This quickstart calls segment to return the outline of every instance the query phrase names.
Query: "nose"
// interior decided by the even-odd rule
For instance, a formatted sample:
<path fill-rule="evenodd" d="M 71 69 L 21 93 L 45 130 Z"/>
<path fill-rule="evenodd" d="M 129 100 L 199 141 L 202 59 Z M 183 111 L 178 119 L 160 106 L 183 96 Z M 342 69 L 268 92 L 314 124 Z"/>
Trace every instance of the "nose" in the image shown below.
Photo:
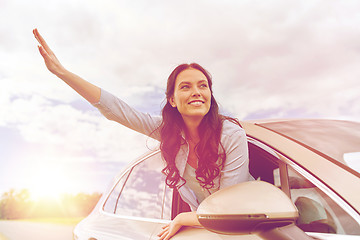
<path fill-rule="evenodd" d="M 200 96 L 200 94 L 201 96 L 200 91 L 198 87 L 194 87 L 193 89 L 192 96 Z"/>

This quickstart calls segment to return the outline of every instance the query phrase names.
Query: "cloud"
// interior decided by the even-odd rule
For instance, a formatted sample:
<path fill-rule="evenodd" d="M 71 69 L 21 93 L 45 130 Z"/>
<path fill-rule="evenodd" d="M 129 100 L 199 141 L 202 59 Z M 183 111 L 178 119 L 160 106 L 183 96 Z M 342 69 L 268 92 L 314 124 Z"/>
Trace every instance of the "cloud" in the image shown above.
<path fill-rule="evenodd" d="M 16 126 L 26 140 L 32 142 L 46 141 L 45 145 L 51 150 L 66 146 L 68 152 L 77 156 L 85 152 L 89 155 L 104 160 L 118 152 L 132 152 L 121 145 L 122 136 L 137 147 L 145 142 L 142 137 L 103 118 L 93 111 L 89 105 L 74 105 L 80 101 L 78 95 L 46 70 L 31 33 L 31 28 L 38 27 L 64 65 L 89 81 L 121 97 L 131 105 L 143 111 L 158 114 L 164 95 L 166 80 L 173 68 L 179 63 L 196 61 L 203 65 L 213 74 L 215 95 L 225 111 L 240 118 L 262 117 L 327 117 L 353 119 L 360 119 L 358 79 L 360 75 L 358 65 L 360 48 L 358 27 L 360 20 L 358 13 L 359 8 L 356 1 L 337 2 L 313 1 L 299 1 L 290 3 L 286 1 L 184 1 L 180 3 L 157 1 L 149 3 L 145 1 L 54 1 L 50 3 L 38 0 L 30 2 L 18 1 L 2 1 L 1 16 L 13 24 L 0 26 L 1 34 L 0 79 L 5 83 L 0 96 L 5 114 L 1 114 L 0 124 Z"/>
<path fill-rule="evenodd" d="M 358 1 L 330 1 L 243 0 L 208 1 L 204 0 L 167 1 L 95 0 L 47 0 L 1 0 L 0 5 L 0 19 L 4 24 L 0 24 L 0 135 L 7 141 L 5 156 L 13 161 L 5 163 L 4 180 L 10 186 L 10 180 L 17 186 L 24 186 L 24 182 L 32 177 L 27 168 L 35 164 L 59 168 L 68 174 L 69 179 L 80 179 L 78 188 L 87 189 L 92 186 L 102 190 L 102 181 L 114 175 L 118 168 L 129 162 L 156 144 L 146 137 L 104 118 L 89 104 L 59 79 L 47 71 L 37 49 L 31 30 L 37 26 L 65 67 L 93 83 L 118 96 L 137 109 L 159 115 L 168 76 L 176 65 L 186 62 L 199 62 L 213 75 L 215 96 L 224 112 L 241 119 L 304 117 L 347 119 L 360 121 L 360 89 L 359 80 L 360 44 L 360 18 Z M 12 172 L 14 176 L 7 176 L 6 172 Z"/>
<path fill-rule="evenodd" d="M 99 161 L 128 162 L 135 158 L 146 150 L 144 146 L 146 142 L 146 138 L 115 123 L 109 121 L 100 115 L 97 110 L 87 111 L 82 111 L 64 103 L 56 103 L 39 95 L 33 95 L 29 96 L 15 97 L 7 100 L 4 111 L 8 114 L 1 118 L 1 126 L 12 126 L 17 128 L 25 141 L 33 144 L 37 144 L 39 152 L 35 153 L 35 158 L 42 159 L 47 159 L 47 161 L 71 161 L 75 159 L 78 161 Z"/>

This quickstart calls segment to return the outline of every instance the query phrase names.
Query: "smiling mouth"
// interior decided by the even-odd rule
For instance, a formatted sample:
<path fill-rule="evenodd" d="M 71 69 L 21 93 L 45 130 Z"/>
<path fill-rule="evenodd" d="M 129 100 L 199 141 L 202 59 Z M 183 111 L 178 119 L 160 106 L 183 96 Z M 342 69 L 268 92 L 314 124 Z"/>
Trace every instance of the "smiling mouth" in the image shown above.
<path fill-rule="evenodd" d="M 194 100 L 196 101 L 192 101 L 188 103 L 190 105 L 199 106 L 205 103 L 203 102 L 205 101 L 198 100 Z"/>

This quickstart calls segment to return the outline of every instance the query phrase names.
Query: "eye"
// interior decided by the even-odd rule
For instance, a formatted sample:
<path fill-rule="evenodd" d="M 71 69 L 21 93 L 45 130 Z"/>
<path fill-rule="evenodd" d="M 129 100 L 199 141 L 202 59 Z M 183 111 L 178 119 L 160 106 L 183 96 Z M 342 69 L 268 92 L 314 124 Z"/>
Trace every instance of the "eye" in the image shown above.
<path fill-rule="evenodd" d="M 187 85 L 182 85 L 181 84 L 180 89 L 189 89 L 189 86 Z"/>
<path fill-rule="evenodd" d="M 202 88 L 207 88 L 208 86 L 208 85 L 204 83 L 199 86 Z"/>

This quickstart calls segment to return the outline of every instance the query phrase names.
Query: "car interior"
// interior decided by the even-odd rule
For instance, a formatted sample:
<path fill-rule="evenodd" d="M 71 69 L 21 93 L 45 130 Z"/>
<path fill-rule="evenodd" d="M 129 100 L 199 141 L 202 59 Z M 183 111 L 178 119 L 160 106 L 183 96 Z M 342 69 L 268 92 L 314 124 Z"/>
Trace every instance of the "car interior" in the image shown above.
<path fill-rule="evenodd" d="M 278 168 L 278 164 L 276 162 L 276 157 L 270 154 L 262 149 L 258 146 L 249 142 L 249 160 L 250 158 L 249 166 L 249 170 L 251 174 L 256 180 L 260 180 L 268 182 L 274 185 L 274 170 Z M 178 192 L 174 188 L 173 195 L 172 219 L 176 217 L 176 215 L 182 212 L 186 212 L 190 211 L 189 205 L 182 200 Z"/>

